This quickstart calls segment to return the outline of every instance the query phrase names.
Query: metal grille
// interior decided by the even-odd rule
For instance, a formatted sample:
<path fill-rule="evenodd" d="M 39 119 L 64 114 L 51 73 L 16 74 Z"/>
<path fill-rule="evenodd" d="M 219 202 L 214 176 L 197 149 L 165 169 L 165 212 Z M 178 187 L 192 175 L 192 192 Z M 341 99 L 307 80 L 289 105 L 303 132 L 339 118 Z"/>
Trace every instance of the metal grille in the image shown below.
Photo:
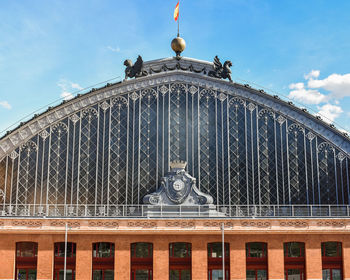
<path fill-rule="evenodd" d="M 169 169 L 169 162 L 173 160 L 184 160 L 188 162 L 187 171 L 197 179 L 198 187 L 213 196 L 216 205 L 266 206 L 271 205 L 345 205 L 349 203 L 350 190 L 349 181 L 349 159 L 347 155 L 302 124 L 296 123 L 289 117 L 273 111 L 265 106 L 229 93 L 219 92 L 192 84 L 169 83 L 123 94 L 101 101 L 96 105 L 74 113 L 69 118 L 63 119 L 42 131 L 25 144 L 8 154 L 0 163 L 0 211 L 5 211 L 8 215 L 37 214 L 44 213 L 50 215 L 110 215 L 121 212 L 124 205 L 129 205 L 128 211 L 133 211 L 132 205 L 139 205 L 145 195 L 156 190 L 160 179 Z"/>

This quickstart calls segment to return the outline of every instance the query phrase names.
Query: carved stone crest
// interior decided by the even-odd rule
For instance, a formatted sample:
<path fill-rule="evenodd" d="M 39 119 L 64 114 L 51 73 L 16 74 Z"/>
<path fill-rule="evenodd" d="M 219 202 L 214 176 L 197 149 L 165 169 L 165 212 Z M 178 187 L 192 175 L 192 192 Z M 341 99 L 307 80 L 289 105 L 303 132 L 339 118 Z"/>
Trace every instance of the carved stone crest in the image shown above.
<path fill-rule="evenodd" d="M 218 57 L 219 56 L 215 56 L 214 61 L 214 71 L 209 71 L 208 75 L 211 77 L 213 77 L 221 79 L 225 79 L 228 78 L 232 83 L 231 72 L 230 67 L 232 67 L 232 62 L 230 61 L 225 61 L 223 66 Z"/>
<path fill-rule="evenodd" d="M 148 72 L 143 69 L 143 61 L 141 56 L 139 55 L 134 65 L 131 60 L 128 59 L 124 61 L 124 65 L 126 66 L 125 73 L 125 80 L 128 78 L 136 78 L 149 75 L 148 74 Z"/>
<path fill-rule="evenodd" d="M 213 199 L 210 195 L 202 193 L 196 186 L 196 179 L 189 175 L 185 170 L 186 162 L 179 161 L 171 162 L 171 170 L 166 176 L 161 179 L 161 187 L 157 192 L 146 195 L 143 199 L 144 204 L 159 205 L 184 205 L 188 206 L 203 205 L 213 204 Z"/>

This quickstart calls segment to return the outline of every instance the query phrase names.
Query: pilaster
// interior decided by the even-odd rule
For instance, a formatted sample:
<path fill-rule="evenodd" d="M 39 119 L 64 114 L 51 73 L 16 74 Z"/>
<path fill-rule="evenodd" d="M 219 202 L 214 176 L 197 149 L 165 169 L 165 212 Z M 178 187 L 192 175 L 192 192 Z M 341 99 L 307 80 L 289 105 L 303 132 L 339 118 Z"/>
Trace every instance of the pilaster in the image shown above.
<path fill-rule="evenodd" d="M 318 235 L 312 236 L 314 235 L 308 235 L 305 242 L 305 246 L 306 266 L 306 279 L 315 280 L 321 280 L 322 278 L 322 266 L 321 245 L 321 241 L 319 236 Z"/>

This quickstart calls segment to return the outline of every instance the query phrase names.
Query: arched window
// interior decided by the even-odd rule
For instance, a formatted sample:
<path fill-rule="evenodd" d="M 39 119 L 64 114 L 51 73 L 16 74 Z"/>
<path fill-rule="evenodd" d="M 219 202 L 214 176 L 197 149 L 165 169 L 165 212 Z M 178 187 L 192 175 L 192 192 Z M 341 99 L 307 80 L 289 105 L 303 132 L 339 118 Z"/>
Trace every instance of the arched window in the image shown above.
<path fill-rule="evenodd" d="M 34 242 L 20 242 L 16 243 L 16 279 L 27 280 L 34 280 L 36 279 L 37 271 L 37 260 L 38 244 Z"/>
<path fill-rule="evenodd" d="M 340 242 L 325 242 L 321 244 L 322 252 L 322 267 L 323 279 L 330 280 L 338 280 L 342 279 L 343 272 L 342 269 L 342 243 Z"/>
<path fill-rule="evenodd" d="M 219 280 L 223 278 L 223 273 L 222 260 L 223 254 L 222 249 L 222 245 L 221 241 L 216 243 L 208 243 L 208 279 L 211 280 Z M 225 243 L 225 279 L 229 280 L 230 268 L 230 262 L 229 243 Z"/>
<path fill-rule="evenodd" d="M 177 243 L 169 243 L 169 280 L 191 280 L 191 243 Z"/>
<path fill-rule="evenodd" d="M 304 280 L 305 278 L 305 247 L 304 243 L 300 242 L 287 242 L 289 243 L 284 243 L 284 257 L 285 279 L 287 280 Z"/>
<path fill-rule="evenodd" d="M 132 243 L 131 246 L 131 280 L 153 280 L 153 243 L 144 243 L 140 242 L 138 243 Z"/>
<path fill-rule="evenodd" d="M 93 243 L 92 260 L 93 280 L 114 280 L 114 255 L 115 247 L 113 243 L 105 242 L 101 242 L 97 243 Z"/>
<path fill-rule="evenodd" d="M 54 244 L 54 280 L 63 280 L 64 278 L 64 265 L 65 247 L 65 243 L 63 242 L 59 242 Z M 76 244 L 71 242 L 67 242 L 66 267 L 66 280 L 74 280 L 75 278 L 76 255 Z"/>
<path fill-rule="evenodd" d="M 267 243 L 257 242 L 246 243 L 246 279 L 249 280 L 266 280 L 267 278 Z"/>

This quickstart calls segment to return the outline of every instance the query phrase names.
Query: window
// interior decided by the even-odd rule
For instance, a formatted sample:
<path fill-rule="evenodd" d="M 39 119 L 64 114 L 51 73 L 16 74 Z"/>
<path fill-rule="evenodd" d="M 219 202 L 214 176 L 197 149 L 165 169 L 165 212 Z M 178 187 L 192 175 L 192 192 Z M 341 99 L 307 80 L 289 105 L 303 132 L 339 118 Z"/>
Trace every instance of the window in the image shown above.
<path fill-rule="evenodd" d="M 284 243 L 284 257 L 285 279 L 290 280 L 304 280 L 305 278 L 305 244 L 301 242 L 287 242 L 289 243 Z"/>
<path fill-rule="evenodd" d="M 169 243 L 169 280 L 191 280 L 191 243 Z"/>
<path fill-rule="evenodd" d="M 110 258 L 114 257 L 114 244 L 112 243 L 105 242 L 101 242 L 99 243 L 94 243 L 93 246 L 93 258 Z"/>
<path fill-rule="evenodd" d="M 153 280 L 153 243 L 144 243 L 140 242 L 131 244 L 131 280 Z"/>
<path fill-rule="evenodd" d="M 223 273 L 222 260 L 223 254 L 222 249 L 222 245 L 221 241 L 216 243 L 208 243 L 208 280 L 219 280 L 223 279 Z M 225 250 L 225 280 L 229 280 L 230 262 L 230 258 L 229 245 L 230 244 L 226 243 L 224 244 Z"/>
<path fill-rule="evenodd" d="M 326 280 L 338 280 L 342 279 L 343 272 L 342 269 L 342 243 L 340 242 L 325 242 L 321 244 L 322 254 L 322 269 L 323 279 Z"/>
<path fill-rule="evenodd" d="M 65 247 L 65 243 L 63 242 L 59 242 L 54 244 L 54 280 L 63 280 L 64 278 L 64 263 Z M 71 242 L 67 242 L 67 246 L 66 273 L 66 280 L 74 280 L 75 278 L 76 256 L 76 244 Z"/>
<path fill-rule="evenodd" d="M 92 260 L 92 280 L 114 280 L 114 254 L 115 248 L 114 243 L 105 242 L 93 243 Z"/>
<path fill-rule="evenodd" d="M 31 242 L 20 242 L 16 243 L 16 279 L 27 280 L 36 280 L 37 268 L 37 255 L 38 247 L 37 243 Z"/>
<path fill-rule="evenodd" d="M 267 278 L 267 243 L 257 242 L 246 243 L 246 279 L 253 280 L 266 280 Z"/>

